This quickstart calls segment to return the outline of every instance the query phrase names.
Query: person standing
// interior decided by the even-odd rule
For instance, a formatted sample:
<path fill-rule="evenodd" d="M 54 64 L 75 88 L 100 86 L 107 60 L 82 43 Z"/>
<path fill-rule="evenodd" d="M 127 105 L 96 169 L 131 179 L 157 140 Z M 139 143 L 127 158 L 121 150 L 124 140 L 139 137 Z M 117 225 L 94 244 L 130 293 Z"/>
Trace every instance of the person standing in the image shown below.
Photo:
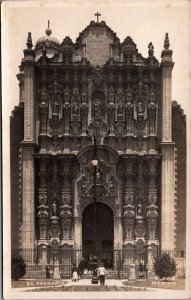
<path fill-rule="evenodd" d="M 97 272 L 99 277 L 100 283 L 100 285 L 103 285 L 104 287 L 105 283 L 106 270 L 103 263 L 102 265 L 101 263 L 100 267 L 99 267 Z"/>
<path fill-rule="evenodd" d="M 72 271 L 72 281 L 79 281 L 78 274 L 78 270 L 75 264 L 73 264 Z"/>
<path fill-rule="evenodd" d="M 80 261 L 79 266 L 78 264 L 79 277 L 81 278 L 84 274 L 84 261 L 83 257 Z"/>

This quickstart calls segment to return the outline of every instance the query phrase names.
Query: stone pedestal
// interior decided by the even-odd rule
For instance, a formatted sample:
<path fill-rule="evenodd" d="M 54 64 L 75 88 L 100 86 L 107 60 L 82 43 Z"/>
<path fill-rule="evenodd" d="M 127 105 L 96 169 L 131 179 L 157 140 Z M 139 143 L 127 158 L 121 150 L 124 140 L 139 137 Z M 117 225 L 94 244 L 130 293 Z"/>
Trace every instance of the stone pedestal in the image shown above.
<path fill-rule="evenodd" d="M 131 264 L 130 267 L 129 281 L 135 281 L 136 279 L 135 268 L 135 264 Z"/>
<path fill-rule="evenodd" d="M 148 248 L 148 268 L 147 279 L 153 279 L 154 277 L 153 267 L 152 254 L 152 248 L 150 245 Z"/>
<path fill-rule="evenodd" d="M 59 265 L 57 262 L 55 265 L 54 263 L 54 268 L 53 279 L 60 280 L 61 278 L 60 272 L 59 269 Z"/>
<path fill-rule="evenodd" d="M 46 271 L 47 256 L 47 251 L 46 246 L 43 246 L 42 249 L 42 270 L 45 271 Z"/>

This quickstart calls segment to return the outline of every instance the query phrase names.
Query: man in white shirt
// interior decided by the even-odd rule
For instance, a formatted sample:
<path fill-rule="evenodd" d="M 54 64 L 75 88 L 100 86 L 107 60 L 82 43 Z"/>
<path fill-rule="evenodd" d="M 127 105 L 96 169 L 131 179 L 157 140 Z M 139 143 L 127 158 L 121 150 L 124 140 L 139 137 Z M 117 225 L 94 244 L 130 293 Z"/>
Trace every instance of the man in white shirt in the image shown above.
<path fill-rule="evenodd" d="M 100 283 L 100 285 L 105 285 L 105 282 L 106 270 L 103 264 L 101 264 L 97 271 L 99 277 Z"/>

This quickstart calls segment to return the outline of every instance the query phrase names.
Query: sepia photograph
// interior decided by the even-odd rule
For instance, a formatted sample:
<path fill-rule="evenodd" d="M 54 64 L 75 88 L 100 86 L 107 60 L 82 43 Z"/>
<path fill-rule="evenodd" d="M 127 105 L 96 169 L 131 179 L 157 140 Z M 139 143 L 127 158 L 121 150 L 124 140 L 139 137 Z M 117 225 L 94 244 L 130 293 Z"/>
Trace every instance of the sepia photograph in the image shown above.
<path fill-rule="evenodd" d="M 191 0 L 143 0 L 41 1 L 9 1 L 2 1 L 2 103 L 3 211 L 3 299 L 186 299 L 190 299 L 191 261 L 190 181 L 190 157 L 191 63 Z"/>

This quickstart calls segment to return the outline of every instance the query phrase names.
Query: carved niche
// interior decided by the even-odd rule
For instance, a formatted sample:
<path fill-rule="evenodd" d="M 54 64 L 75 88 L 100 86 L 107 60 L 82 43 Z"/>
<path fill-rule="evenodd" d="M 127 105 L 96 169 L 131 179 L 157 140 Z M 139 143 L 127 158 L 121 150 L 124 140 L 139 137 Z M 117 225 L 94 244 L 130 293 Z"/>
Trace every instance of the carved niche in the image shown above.
<path fill-rule="evenodd" d="M 140 79 L 137 87 L 136 88 L 135 92 L 134 111 L 134 122 L 135 126 L 138 130 L 138 134 L 142 134 L 142 132 L 146 124 L 147 114 L 147 99 L 148 93 L 146 87 L 143 83 L 141 79 Z"/>
<path fill-rule="evenodd" d="M 54 133 L 58 133 L 57 132 L 56 130 L 60 127 L 61 123 L 61 119 L 62 117 L 61 113 L 62 103 L 62 87 L 55 79 L 53 83 L 49 88 L 50 107 L 50 114 L 49 119 L 50 117 L 49 123 Z"/>
<path fill-rule="evenodd" d="M 46 133 L 47 129 L 48 110 L 47 95 L 46 89 L 44 88 L 43 87 L 40 91 L 40 101 L 39 105 L 40 111 L 40 133 Z"/>
<path fill-rule="evenodd" d="M 148 105 L 149 122 L 149 133 L 152 134 L 156 134 L 156 129 L 157 119 L 156 121 L 157 115 L 157 110 L 156 95 L 154 87 L 151 87 L 150 92 L 150 101 Z"/>

